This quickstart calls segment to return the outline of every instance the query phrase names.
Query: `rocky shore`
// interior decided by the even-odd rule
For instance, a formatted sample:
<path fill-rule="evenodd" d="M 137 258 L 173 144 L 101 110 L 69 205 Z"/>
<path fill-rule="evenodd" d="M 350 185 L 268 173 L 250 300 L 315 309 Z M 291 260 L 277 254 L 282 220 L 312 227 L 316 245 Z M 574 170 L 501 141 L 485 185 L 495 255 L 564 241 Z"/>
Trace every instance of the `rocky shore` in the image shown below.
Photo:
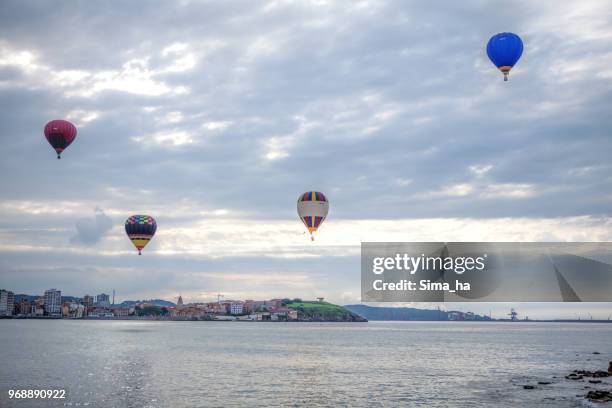
<path fill-rule="evenodd" d="M 610 361 L 607 371 L 599 370 L 594 371 L 584 370 L 574 370 L 564 378 L 569 380 L 578 381 L 588 381 L 589 384 L 602 384 L 602 378 L 612 377 L 612 361 Z M 606 389 L 597 389 L 593 390 L 589 390 L 585 397 L 592 402 L 612 402 L 612 389 L 604 390 Z M 592 386 L 585 386 L 586 390 Z"/>
<path fill-rule="evenodd" d="M 608 367 L 607 371 L 595 371 L 593 372 L 585 370 L 575 370 L 569 376 L 576 376 L 584 378 L 587 377 L 594 378 L 587 381 L 591 384 L 601 384 L 602 380 L 597 379 L 602 378 L 612 377 L 612 361 L 610 361 Z M 591 390 L 587 393 L 586 398 L 593 402 L 612 402 L 612 388 L 607 390 L 601 389 Z"/>
<path fill-rule="evenodd" d="M 586 394 L 576 395 L 576 397 L 582 397 L 594 403 L 605 403 L 612 402 L 612 382 L 604 380 L 608 378 L 612 379 L 612 361 L 610 361 L 606 371 L 602 370 L 597 370 L 593 371 L 580 369 L 574 370 L 563 378 L 567 380 L 584 383 L 583 389 L 586 391 Z M 554 376 L 552 381 L 538 381 L 537 384 L 529 384 L 523 385 L 523 389 L 528 390 L 534 390 L 542 386 L 546 386 L 558 381 Z M 599 354 L 597 351 L 592 354 Z"/>

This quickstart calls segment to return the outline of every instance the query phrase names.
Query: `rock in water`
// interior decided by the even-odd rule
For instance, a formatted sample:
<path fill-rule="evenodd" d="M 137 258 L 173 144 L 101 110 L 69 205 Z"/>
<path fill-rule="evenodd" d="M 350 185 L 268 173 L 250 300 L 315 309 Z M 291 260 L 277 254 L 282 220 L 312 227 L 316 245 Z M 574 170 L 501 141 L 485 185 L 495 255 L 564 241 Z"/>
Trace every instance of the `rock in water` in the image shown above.
<path fill-rule="evenodd" d="M 592 377 L 597 378 L 604 378 L 609 376 L 610 375 L 609 373 L 604 371 L 599 370 L 592 373 Z"/>
<path fill-rule="evenodd" d="M 608 373 L 612 374 L 612 361 L 609 362 Z"/>
<path fill-rule="evenodd" d="M 573 372 L 569 374 L 569 377 L 580 377 L 584 376 L 587 377 L 602 378 L 609 377 L 612 373 L 600 370 L 596 371 L 580 370 L 574 370 Z M 578 379 L 576 378 L 571 378 L 574 379 Z M 568 376 L 565 377 L 568 378 Z"/>
<path fill-rule="evenodd" d="M 603 390 L 592 390 L 594 391 L 589 391 L 587 395 L 585 396 L 590 400 L 600 402 L 605 402 L 612 401 L 612 392 Z"/>

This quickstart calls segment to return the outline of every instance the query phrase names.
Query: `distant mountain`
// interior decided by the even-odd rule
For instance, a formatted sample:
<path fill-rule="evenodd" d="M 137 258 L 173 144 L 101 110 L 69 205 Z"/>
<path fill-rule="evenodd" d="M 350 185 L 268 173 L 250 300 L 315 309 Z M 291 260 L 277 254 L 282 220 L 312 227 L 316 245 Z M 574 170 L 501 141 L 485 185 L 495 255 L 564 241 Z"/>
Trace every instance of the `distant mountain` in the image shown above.
<path fill-rule="evenodd" d="M 427 309 L 387 307 L 375 307 L 358 304 L 356 305 L 345 305 L 344 308 L 369 320 L 408 320 L 427 321 L 448 320 L 448 314 L 443 311 Z"/>
<path fill-rule="evenodd" d="M 18 302 L 24 299 L 31 302 L 36 300 L 41 295 L 35 296 L 37 295 L 18 294 L 15 294 L 14 296 L 15 302 Z"/>
<path fill-rule="evenodd" d="M 41 297 L 44 297 L 44 294 L 38 295 L 19 294 L 15 294 L 15 302 L 18 302 L 24 299 L 28 301 L 32 302 Z M 62 298 L 62 302 L 69 301 L 69 302 L 76 301 L 80 301 L 83 299 L 79 297 L 70 296 L 66 295 L 62 295 L 61 298 Z"/>
<path fill-rule="evenodd" d="M 118 306 L 123 307 L 128 307 L 136 305 L 136 304 L 145 303 L 151 304 L 162 307 L 172 307 L 176 306 L 176 304 L 172 302 L 160 299 L 152 299 L 148 300 L 127 300 L 118 305 Z"/>

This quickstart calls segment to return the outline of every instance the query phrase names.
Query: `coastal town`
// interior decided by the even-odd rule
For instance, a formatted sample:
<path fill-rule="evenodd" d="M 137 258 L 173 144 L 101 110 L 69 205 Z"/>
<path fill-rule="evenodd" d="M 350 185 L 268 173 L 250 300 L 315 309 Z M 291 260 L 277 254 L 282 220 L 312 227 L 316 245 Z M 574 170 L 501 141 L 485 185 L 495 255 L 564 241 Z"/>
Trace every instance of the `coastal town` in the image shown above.
<path fill-rule="evenodd" d="M 160 299 L 136 300 L 127 300 L 115 304 L 115 291 L 93 295 L 86 294 L 80 297 L 62 295 L 61 289 L 46 289 L 42 295 L 16 294 L 11 290 L 0 289 L 0 318 L 75 319 L 167 320 L 176 320 L 259 321 L 338 321 L 361 322 L 371 320 L 453 321 L 531 321 L 527 315 L 519 319 L 516 310 L 512 308 L 507 318 L 494 319 L 489 315 L 481 315 L 468 311 L 433 309 L 374 307 L 360 304 L 340 306 L 327 302 L 321 297 L 310 301 L 297 298 L 275 298 L 268 300 L 226 300 L 222 294 L 218 294 L 216 301 L 206 302 L 184 303 L 182 296 L 178 295 L 176 303 Z"/>
<path fill-rule="evenodd" d="M 0 289 L 0 318 L 31 318 L 102 319 L 167 320 L 212 320 L 235 321 L 367 321 L 359 316 L 339 306 L 325 302 L 323 298 L 319 298 L 315 301 L 306 301 L 296 298 L 261 300 L 226 300 L 219 294 L 216 301 L 201 303 L 185 303 L 179 294 L 177 304 L 159 299 L 138 301 L 125 301 L 116 305 L 114 291 L 112 295 L 101 293 L 94 296 L 86 294 L 82 297 L 62 296 L 61 290 L 53 288 L 44 291 L 42 295 L 36 296 L 17 294 L 5 289 Z"/>

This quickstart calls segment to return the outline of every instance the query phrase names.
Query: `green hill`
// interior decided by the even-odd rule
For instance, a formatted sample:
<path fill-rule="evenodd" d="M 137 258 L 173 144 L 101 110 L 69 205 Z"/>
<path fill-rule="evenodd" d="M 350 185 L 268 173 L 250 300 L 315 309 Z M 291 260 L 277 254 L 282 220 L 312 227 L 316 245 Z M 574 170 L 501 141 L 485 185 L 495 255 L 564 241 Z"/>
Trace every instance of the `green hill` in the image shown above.
<path fill-rule="evenodd" d="M 298 311 L 298 317 L 300 320 L 321 321 L 335 321 L 358 322 L 364 322 L 368 320 L 340 306 L 321 301 L 303 301 L 293 301 L 285 302 L 287 307 Z"/>

